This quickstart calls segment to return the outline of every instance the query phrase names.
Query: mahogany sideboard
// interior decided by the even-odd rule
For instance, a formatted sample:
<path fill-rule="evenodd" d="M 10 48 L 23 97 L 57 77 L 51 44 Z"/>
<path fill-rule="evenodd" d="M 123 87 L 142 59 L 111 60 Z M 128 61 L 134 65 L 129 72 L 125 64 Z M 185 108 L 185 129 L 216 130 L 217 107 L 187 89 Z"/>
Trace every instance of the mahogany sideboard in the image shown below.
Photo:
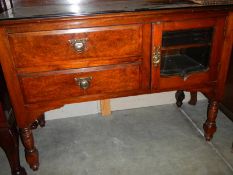
<path fill-rule="evenodd" d="M 35 146 L 32 131 L 38 125 L 44 126 L 43 115 L 46 111 L 61 107 L 66 104 L 94 100 L 162 92 L 176 90 L 177 105 L 181 107 L 183 98 L 183 91 L 190 91 L 193 95 L 197 92 L 201 92 L 207 96 L 210 102 L 208 108 L 207 119 L 203 126 L 206 140 L 210 140 L 216 130 L 216 120 L 218 109 L 218 105 L 223 96 L 223 91 L 226 78 L 232 45 L 232 5 L 200 5 L 187 0 L 176 0 L 152 1 L 140 0 L 136 1 L 130 0 L 83 0 L 75 2 L 58 0 L 20 0 L 14 0 L 13 8 L 0 14 L 0 56 L 1 64 L 15 114 L 17 125 L 20 129 L 21 139 L 25 148 L 26 159 L 32 169 L 37 170 L 39 166 L 38 152 Z"/>

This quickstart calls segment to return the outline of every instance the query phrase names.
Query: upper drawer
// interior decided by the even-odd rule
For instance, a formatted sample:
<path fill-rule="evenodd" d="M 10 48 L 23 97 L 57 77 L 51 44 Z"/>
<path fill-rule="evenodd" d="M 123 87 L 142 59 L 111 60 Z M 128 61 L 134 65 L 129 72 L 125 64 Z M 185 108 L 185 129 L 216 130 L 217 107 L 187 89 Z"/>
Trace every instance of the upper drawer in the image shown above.
<path fill-rule="evenodd" d="M 9 34 L 9 40 L 14 58 L 15 66 L 19 68 L 27 67 L 31 67 L 47 65 L 56 65 L 63 64 L 69 62 L 75 61 L 75 62 L 87 60 L 96 60 L 101 62 L 101 59 L 114 59 L 128 57 L 138 56 L 142 55 L 142 25 L 127 25 L 125 26 L 114 26 L 106 27 L 88 28 L 64 30 L 44 31 L 39 32 L 35 32 L 19 33 Z"/>

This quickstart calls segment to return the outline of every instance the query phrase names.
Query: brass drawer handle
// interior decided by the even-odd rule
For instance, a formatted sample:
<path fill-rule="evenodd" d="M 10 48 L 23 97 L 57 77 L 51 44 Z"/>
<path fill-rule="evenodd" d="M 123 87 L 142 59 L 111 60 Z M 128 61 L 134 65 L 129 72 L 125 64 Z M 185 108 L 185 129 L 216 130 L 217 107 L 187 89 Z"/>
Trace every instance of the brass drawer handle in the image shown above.
<path fill-rule="evenodd" d="M 69 42 L 77 52 L 81 53 L 85 51 L 86 49 L 87 42 L 87 38 L 84 38 L 80 39 L 73 39 L 69 40 Z"/>
<path fill-rule="evenodd" d="M 152 61 L 155 67 L 156 67 L 160 64 L 161 56 L 161 46 L 156 46 L 158 47 L 154 47 L 153 50 L 152 57 Z"/>
<path fill-rule="evenodd" d="M 74 78 L 74 79 L 76 83 L 81 89 L 85 90 L 89 88 L 91 83 L 92 77 L 86 77 L 84 78 Z"/>

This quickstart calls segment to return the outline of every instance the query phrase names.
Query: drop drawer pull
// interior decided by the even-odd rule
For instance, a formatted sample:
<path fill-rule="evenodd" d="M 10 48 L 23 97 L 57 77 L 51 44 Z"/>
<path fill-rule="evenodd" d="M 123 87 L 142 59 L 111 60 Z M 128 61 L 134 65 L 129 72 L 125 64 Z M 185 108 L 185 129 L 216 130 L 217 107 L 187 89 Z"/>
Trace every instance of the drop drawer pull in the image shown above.
<path fill-rule="evenodd" d="M 76 83 L 81 89 L 85 90 L 89 88 L 91 83 L 92 77 L 86 77 L 84 78 L 74 78 L 74 79 Z"/>
<path fill-rule="evenodd" d="M 77 52 L 81 53 L 85 51 L 86 49 L 87 42 L 87 38 L 84 38 L 80 39 L 73 39 L 69 40 L 69 42 Z"/>

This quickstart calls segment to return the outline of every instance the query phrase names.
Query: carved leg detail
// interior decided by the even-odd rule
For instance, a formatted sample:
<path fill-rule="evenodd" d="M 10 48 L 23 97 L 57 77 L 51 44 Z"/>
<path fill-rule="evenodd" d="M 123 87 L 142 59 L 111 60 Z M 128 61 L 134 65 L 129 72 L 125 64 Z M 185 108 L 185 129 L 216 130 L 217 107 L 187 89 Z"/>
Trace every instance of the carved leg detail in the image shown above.
<path fill-rule="evenodd" d="M 44 127 L 46 122 L 45 123 L 45 118 L 44 113 L 42 116 L 38 118 L 35 122 L 32 123 L 31 128 L 31 129 L 35 129 L 39 126 L 38 125 L 41 127 Z"/>
<path fill-rule="evenodd" d="M 190 92 L 190 97 L 191 97 L 189 102 L 187 102 L 191 105 L 196 105 L 197 101 L 197 92 Z"/>
<path fill-rule="evenodd" d="M 33 135 L 31 129 L 32 128 L 21 128 L 20 131 L 21 139 L 23 144 L 25 148 L 25 155 L 27 163 L 29 164 L 31 169 L 35 171 L 36 170 L 38 170 L 39 166 L 39 162 L 38 151 L 34 145 L 34 140 Z"/>
<path fill-rule="evenodd" d="M 183 103 L 184 98 L 185 100 L 185 95 L 183 90 L 178 90 L 175 95 L 176 101 L 176 105 L 179 107 L 181 107 Z"/>
<path fill-rule="evenodd" d="M 209 102 L 208 110 L 207 115 L 207 119 L 203 126 L 203 128 L 205 132 L 205 137 L 207 141 L 210 141 L 213 137 L 213 136 L 217 129 L 216 125 L 216 121 L 218 110 L 218 105 L 219 105 L 217 101 L 211 101 L 213 102 Z"/>

